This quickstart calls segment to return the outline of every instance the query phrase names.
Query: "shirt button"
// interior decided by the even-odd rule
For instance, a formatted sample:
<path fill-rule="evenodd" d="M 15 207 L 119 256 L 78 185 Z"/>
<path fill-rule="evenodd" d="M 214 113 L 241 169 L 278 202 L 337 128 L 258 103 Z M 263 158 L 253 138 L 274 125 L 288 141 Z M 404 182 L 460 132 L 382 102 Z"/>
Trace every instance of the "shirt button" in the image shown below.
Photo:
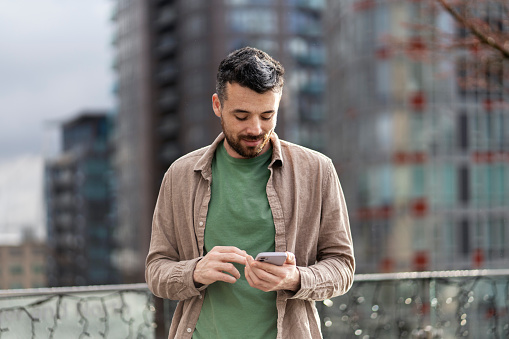
<path fill-rule="evenodd" d="M 191 328 L 187 328 L 187 332 L 190 333 L 192 332 L 192 329 Z"/>
<path fill-rule="evenodd" d="M 203 222 L 199 222 L 199 225 L 202 226 L 203 226 Z"/>

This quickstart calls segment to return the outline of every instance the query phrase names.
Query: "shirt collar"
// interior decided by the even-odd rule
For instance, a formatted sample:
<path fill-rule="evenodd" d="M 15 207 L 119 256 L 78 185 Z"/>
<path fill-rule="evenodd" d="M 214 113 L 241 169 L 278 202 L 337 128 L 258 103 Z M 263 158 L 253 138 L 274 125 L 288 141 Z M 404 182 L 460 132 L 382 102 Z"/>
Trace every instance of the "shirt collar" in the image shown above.
<path fill-rule="evenodd" d="M 217 148 L 221 143 L 224 139 L 224 133 L 221 132 L 219 135 L 209 147 L 207 147 L 205 152 L 200 158 L 195 165 L 194 170 L 196 172 L 202 172 L 203 177 L 207 179 L 211 177 L 211 166 L 214 155 Z M 270 138 L 272 144 L 273 150 L 272 159 L 269 168 L 276 166 L 283 166 L 283 158 L 281 150 L 281 142 L 277 134 L 273 132 Z"/>

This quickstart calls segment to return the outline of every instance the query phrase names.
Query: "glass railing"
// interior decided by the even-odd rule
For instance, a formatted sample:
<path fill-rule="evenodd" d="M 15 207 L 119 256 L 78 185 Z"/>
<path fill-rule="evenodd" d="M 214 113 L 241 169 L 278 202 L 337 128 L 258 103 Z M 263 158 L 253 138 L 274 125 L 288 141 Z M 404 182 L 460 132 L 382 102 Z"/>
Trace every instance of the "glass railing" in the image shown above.
<path fill-rule="evenodd" d="M 357 275 L 351 290 L 345 295 L 319 303 L 318 308 L 321 315 L 324 338 L 447 338 L 509 338 L 509 270 L 475 270 L 473 271 L 452 271 Z"/>
<path fill-rule="evenodd" d="M 146 284 L 135 284 L 133 285 L 120 285 L 62 288 L 52 288 L 0 291 L 0 338 L 51 338 L 55 339 L 86 338 L 154 338 L 154 315 L 155 311 L 152 294 L 147 289 Z"/>
<path fill-rule="evenodd" d="M 509 270 L 497 270 L 453 271 L 356 275 L 352 289 L 345 295 L 316 303 L 322 323 L 323 338 L 392 338 L 509 338 Z M 145 284 L 123 285 L 0 291 L 0 338 L 155 338 L 155 315 L 154 298 Z M 163 306 L 166 332 L 176 305 L 176 301 L 165 301 Z"/>

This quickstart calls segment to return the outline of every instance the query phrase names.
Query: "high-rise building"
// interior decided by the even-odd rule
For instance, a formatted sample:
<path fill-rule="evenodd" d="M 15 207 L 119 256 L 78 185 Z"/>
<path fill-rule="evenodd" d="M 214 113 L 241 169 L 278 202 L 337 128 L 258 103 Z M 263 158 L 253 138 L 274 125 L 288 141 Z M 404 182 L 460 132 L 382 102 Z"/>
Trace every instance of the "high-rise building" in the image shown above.
<path fill-rule="evenodd" d="M 393 1 L 329 0 L 326 18 L 328 57 L 328 117 L 329 135 L 327 152 L 337 165 L 348 202 L 359 272 L 493 268 L 506 267 L 509 254 L 509 106 L 491 103 L 509 102 L 507 70 L 507 61 L 497 73 L 498 88 L 488 86 L 469 91 L 462 85 L 466 73 L 485 81 L 494 74 L 475 72 L 478 62 L 467 62 L 473 56 L 464 50 L 450 50 L 446 53 L 423 44 L 432 32 L 422 27 L 436 27 L 446 32 L 449 39 L 464 34 L 445 11 L 426 11 L 427 1 Z M 497 23 L 502 11 L 481 9 L 479 15 Z M 401 49 L 393 41 L 404 41 L 405 48 Z M 479 5 L 489 7 L 487 2 Z"/>
<path fill-rule="evenodd" d="M 117 258 L 125 281 L 144 281 L 144 262 L 148 249 L 152 216 L 162 176 L 172 162 L 185 153 L 211 143 L 221 130 L 219 121 L 212 111 L 211 98 L 215 90 L 215 79 L 218 63 L 230 52 L 245 45 L 260 48 L 282 62 L 287 72 L 286 81 L 276 132 L 284 138 L 318 150 L 324 149 L 324 109 L 323 102 L 325 78 L 324 70 L 325 54 L 322 24 L 324 0 L 117 0 L 113 18 L 116 24 L 114 43 L 116 50 L 115 68 L 118 74 L 117 89 L 118 106 L 117 119 L 117 148 L 116 163 L 119 173 L 119 196 L 118 207 L 120 248 Z"/>
<path fill-rule="evenodd" d="M 84 112 L 62 125 L 62 153 L 53 159 L 47 160 L 45 167 L 45 191 L 47 222 L 47 238 L 49 250 L 48 269 L 48 286 L 70 286 L 111 284 L 120 281 L 111 261 L 115 244 L 113 237 L 115 231 L 114 196 L 115 185 L 111 162 L 112 146 L 111 142 L 112 126 L 111 119 L 105 112 L 93 112 Z"/>

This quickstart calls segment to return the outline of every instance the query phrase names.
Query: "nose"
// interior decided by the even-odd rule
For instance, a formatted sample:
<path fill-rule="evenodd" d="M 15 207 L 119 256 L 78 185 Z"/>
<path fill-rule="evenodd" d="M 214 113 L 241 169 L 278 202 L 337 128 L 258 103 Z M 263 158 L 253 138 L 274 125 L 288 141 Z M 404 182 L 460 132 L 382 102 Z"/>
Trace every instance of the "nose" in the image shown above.
<path fill-rule="evenodd" d="M 262 122 L 260 118 L 259 117 L 255 117 L 251 119 L 250 119 L 248 128 L 247 133 L 248 135 L 257 136 L 262 134 L 263 132 L 262 126 Z"/>

